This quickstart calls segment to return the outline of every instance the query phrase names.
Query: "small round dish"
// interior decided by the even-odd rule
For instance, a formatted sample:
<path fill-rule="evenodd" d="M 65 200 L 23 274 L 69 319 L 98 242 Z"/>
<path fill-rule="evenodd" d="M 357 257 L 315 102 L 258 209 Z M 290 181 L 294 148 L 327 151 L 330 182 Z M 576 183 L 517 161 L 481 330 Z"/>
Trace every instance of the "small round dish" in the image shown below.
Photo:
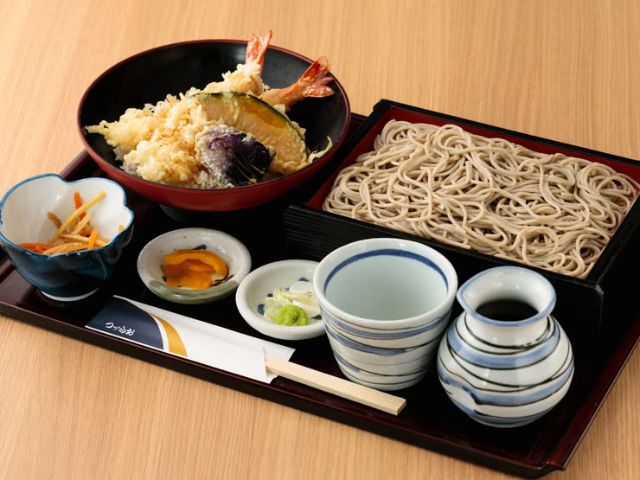
<path fill-rule="evenodd" d="M 153 239 L 143 248 L 138 257 L 137 264 L 138 274 L 147 288 L 161 298 L 175 303 L 186 304 L 196 304 L 212 302 L 223 298 L 231 294 L 251 269 L 251 260 L 250 253 L 244 245 L 234 237 L 221 231 L 203 228 L 184 228 L 165 233 Z M 166 283 L 161 268 L 163 256 L 179 249 L 189 249 L 202 248 L 218 254 L 228 266 L 228 275 L 224 281 L 207 289 L 201 290 L 195 290 L 169 287 Z"/>
<path fill-rule="evenodd" d="M 286 288 L 295 282 L 302 280 L 311 281 L 318 262 L 303 260 L 284 260 L 265 265 L 251 272 L 240 284 L 236 293 L 236 304 L 240 313 L 247 323 L 262 334 L 275 338 L 286 340 L 302 340 L 316 337 L 325 333 L 322 319 L 310 319 L 310 324 L 302 326 L 286 326 L 273 323 L 260 312 L 264 307 L 265 298 L 277 288 Z"/>

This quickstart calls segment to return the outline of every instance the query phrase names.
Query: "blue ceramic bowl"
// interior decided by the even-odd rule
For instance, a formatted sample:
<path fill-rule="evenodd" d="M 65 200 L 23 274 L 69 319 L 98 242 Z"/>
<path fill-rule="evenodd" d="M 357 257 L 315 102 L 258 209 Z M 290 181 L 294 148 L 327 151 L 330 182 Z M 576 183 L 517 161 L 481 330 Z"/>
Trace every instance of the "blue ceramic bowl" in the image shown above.
<path fill-rule="evenodd" d="M 54 174 L 45 174 L 28 178 L 10 188 L 0 201 L 0 244 L 19 273 L 31 284 L 49 298 L 60 301 L 71 301 L 83 299 L 95 292 L 104 281 L 110 277 L 124 250 L 132 238 L 134 213 L 126 206 L 126 197 L 123 188 L 113 181 L 103 178 L 89 178 L 68 182 Z M 47 243 L 55 235 L 56 227 L 47 216 L 50 211 L 63 220 L 74 211 L 74 192 L 78 192 L 84 201 L 88 201 L 100 191 L 106 192 L 106 197 L 89 209 L 91 225 L 98 228 L 101 236 L 110 240 L 107 244 L 97 249 L 52 255 L 40 254 L 21 247 L 22 243 Z"/>

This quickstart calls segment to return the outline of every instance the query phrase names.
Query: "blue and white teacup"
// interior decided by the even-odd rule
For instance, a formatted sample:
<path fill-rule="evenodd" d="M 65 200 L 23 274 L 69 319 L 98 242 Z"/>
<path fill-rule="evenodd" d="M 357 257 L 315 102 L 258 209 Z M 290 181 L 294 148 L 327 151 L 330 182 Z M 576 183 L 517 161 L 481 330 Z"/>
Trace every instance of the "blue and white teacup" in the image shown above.
<path fill-rule="evenodd" d="M 424 377 L 434 358 L 439 340 L 448 323 L 458 284 L 457 275 L 452 265 L 444 256 L 427 246 L 417 242 L 391 238 L 378 238 L 354 242 L 337 249 L 325 257 L 316 268 L 313 281 L 315 292 L 320 304 L 324 323 L 334 355 L 343 374 L 352 381 L 383 390 L 396 390 L 416 384 Z"/>

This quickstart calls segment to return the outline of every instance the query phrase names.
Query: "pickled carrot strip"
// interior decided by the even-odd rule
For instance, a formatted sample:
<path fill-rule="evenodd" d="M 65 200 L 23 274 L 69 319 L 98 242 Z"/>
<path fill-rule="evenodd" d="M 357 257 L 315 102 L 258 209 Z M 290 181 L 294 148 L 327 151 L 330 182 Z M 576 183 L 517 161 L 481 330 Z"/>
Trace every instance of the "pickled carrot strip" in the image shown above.
<path fill-rule="evenodd" d="M 61 235 L 73 222 L 79 218 L 81 214 L 86 212 L 90 208 L 105 197 L 105 192 L 101 191 L 95 196 L 90 200 L 82 205 L 81 207 L 76 209 L 61 225 L 58 230 L 58 235 Z"/>
<path fill-rule="evenodd" d="M 42 252 L 43 254 L 47 255 L 51 255 L 61 253 L 67 253 L 82 250 L 86 248 L 86 244 L 77 242 L 79 243 L 65 243 L 51 248 Z"/>
<path fill-rule="evenodd" d="M 81 242 L 88 243 L 90 237 L 81 235 L 69 234 L 63 234 L 59 238 L 76 242 Z M 96 236 L 95 246 L 101 247 L 107 245 L 107 241 L 104 239 Z"/>
<path fill-rule="evenodd" d="M 56 228 L 58 228 L 61 226 L 62 222 L 59 217 L 52 212 L 48 212 L 47 215 L 49 219 L 53 222 Z"/>
<path fill-rule="evenodd" d="M 83 202 L 79 192 L 74 192 L 74 205 L 76 209 L 80 208 L 82 206 Z M 82 219 L 85 215 L 86 214 L 82 213 L 79 218 Z"/>
<path fill-rule="evenodd" d="M 18 245 L 22 246 L 20 247 L 39 253 L 45 252 L 44 251 L 54 247 L 58 245 L 42 243 L 22 243 Z"/>
<path fill-rule="evenodd" d="M 52 212 L 47 213 L 49 220 L 53 222 L 56 227 L 57 231 L 54 237 L 47 243 L 25 243 L 21 244 L 22 247 L 35 252 L 47 255 L 72 252 L 83 250 L 89 250 L 107 245 L 109 241 L 99 235 L 99 231 L 97 227 L 92 227 L 90 223 L 91 215 L 87 210 L 106 196 L 105 192 L 101 191 L 85 204 L 78 191 L 73 193 L 73 198 L 75 209 L 63 222 L 57 215 Z"/>
<path fill-rule="evenodd" d="M 98 233 L 98 229 L 97 228 L 93 228 L 90 235 L 88 240 L 87 247 L 85 247 L 89 250 L 93 249 L 95 247 Z"/>
<path fill-rule="evenodd" d="M 91 215 L 87 213 L 77 224 L 75 228 L 71 233 L 74 234 L 80 234 L 83 230 L 88 224 L 90 220 L 91 216 Z"/>

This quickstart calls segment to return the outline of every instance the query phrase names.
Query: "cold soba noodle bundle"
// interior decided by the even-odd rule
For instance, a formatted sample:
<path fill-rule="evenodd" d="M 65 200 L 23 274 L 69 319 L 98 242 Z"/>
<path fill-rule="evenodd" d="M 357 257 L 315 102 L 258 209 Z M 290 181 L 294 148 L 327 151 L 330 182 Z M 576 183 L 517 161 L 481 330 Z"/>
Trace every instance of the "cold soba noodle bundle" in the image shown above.
<path fill-rule="evenodd" d="M 604 165 L 559 154 L 550 155 L 534 152 L 506 140 L 473 135 L 454 125 L 435 126 L 393 120 L 387 123 L 374 144 L 374 151 L 362 155 L 340 173 L 323 205 L 324 210 L 432 239 L 448 244 L 499 257 L 506 258 L 551 271 L 582 278 L 586 276 L 637 197 L 640 186 L 636 181 Z"/>

